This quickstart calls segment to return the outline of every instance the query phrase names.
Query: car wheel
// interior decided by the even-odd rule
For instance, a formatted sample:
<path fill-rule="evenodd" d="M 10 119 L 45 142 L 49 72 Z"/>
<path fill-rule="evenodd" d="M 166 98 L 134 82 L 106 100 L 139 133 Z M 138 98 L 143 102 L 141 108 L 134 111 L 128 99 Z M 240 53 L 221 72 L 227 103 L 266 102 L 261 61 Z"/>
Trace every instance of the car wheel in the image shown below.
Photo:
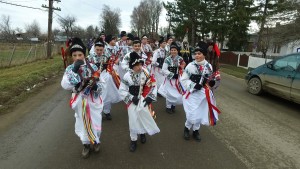
<path fill-rule="evenodd" d="M 255 95 L 258 95 L 262 93 L 262 85 L 261 81 L 258 77 L 255 77 L 251 78 L 248 82 L 248 92 Z"/>

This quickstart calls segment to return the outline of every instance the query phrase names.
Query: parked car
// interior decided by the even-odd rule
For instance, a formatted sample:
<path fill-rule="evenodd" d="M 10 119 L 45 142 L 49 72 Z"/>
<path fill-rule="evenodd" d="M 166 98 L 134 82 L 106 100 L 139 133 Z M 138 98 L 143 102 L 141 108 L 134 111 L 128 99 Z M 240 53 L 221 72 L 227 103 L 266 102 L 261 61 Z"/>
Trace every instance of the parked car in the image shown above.
<path fill-rule="evenodd" d="M 272 61 L 258 67 L 248 72 L 248 73 L 245 77 L 246 82 L 248 91 L 252 94 L 258 95 L 265 91 L 272 94 L 294 102 L 300 104 L 300 53 L 296 53 L 275 59 Z"/>

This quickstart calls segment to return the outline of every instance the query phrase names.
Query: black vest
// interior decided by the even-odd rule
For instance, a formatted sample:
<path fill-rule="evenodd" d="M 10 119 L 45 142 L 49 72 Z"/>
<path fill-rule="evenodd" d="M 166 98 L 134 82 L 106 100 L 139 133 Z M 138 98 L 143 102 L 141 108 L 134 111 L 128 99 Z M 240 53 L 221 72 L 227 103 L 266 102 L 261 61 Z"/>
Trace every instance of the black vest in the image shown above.
<path fill-rule="evenodd" d="M 176 74 L 177 74 L 177 71 L 178 67 L 172 66 L 173 67 L 168 67 L 168 70 L 173 73 Z"/>
<path fill-rule="evenodd" d="M 159 65 L 157 66 L 160 68 L 162 68 L 164 62 L 164 58 L 157 58 L 157 61 Z"/>
<path fill-rule="evenodd" d="M 138 96 L 140 90 L 140 86 L 129 86 L 129 93 L 134 96 Z"/>

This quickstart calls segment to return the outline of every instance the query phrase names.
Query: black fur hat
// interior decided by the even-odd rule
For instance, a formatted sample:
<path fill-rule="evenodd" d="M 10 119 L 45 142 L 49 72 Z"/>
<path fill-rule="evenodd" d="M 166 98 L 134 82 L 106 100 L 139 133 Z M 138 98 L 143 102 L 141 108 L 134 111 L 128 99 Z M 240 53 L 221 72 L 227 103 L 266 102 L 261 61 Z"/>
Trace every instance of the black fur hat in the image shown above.
<path fill-rule="evenodd" d="M 121 31 L 120 37 L 122 37 L 126 36 L 126 31 Z"/>
<path fill-rule="evenodd" d="M 134 38 L 134 35 L 130 33 L 127 34 L 127 39 L 130 40 L 132 40 L 133 42 Z"/>
<path fill-rule="evenodd" d="M 202 53 L 202 54 L 206 56 L 207 54 L 207 50 L 209 46 L 208 45 L 208 44 L 202 41 L 201 41 L 197 43 L 197 45 L 194 50 L 195 52 L 198 51 Z"/>
<path fill-rule="evenodd" d="M 71 41 L 70 52 L 71 54 L 76 51 L 81 51 L 85 56 L 86 52 L 86 48 L 81 39 L 76 37 L 71 40 L 72 42 Z"/>
<path fill-rule="evenodd" d="M 177 44 L 175 43 L 177 42 L 172 42 L 170 46 L 170 51 L 173 47 L 174 48 L 178 51 L 179 51 L 179 48 Z"/>
<path fill-rule="evenodd" d="M 132 69 L 133 69 L 134 66 L 141 63 L 144 64 L 144 60 L 138 55 L 139 54 L 135 52 L 131 52 L 130 55 L 129 68 Z"/>
<path fill-rule="evenodd" d="M 141 39 L 148 39 L 147 35 L 143 34 L 145 35 L 142 35 Z"/>
<path fill-rule="evenodd" d="M 171 34 L 167 34 L 167 40 L 166 38 L 167 42 L 169 39 L 173 39 L 174 38 Z"/>
<path fill-rule="evenodd" d="M 104 35 L 105 37 L 105 35 L 104 31 L 101 31 L 100 36 Z"/>
<path fill-rule="evenodd" d="M 102 38 L 97 38 L 95 41 L 95 45 L 94 43 L 95 46 L 104 47 L 105 45 L 105 44 Z"/>
<path fill-rule="evenodd" d="M 109 43 L 113 40 L 115 39 L 115 37 L 111 35 L 107 35 L 105 38 L 105 40 L 108 44 Z"/>
<path fill-rule="evenodd" d="M 134 37 L 133 42 L 133 44 L 137 44 L 142 42 L 140 40 L 139 37 Z"/>
<path fill-rule="evenodd" d="M 159 42 L 159 45 L 165 41 L 165 38 L 162 36 L 160 36 L 160 38 L 158 42 Z"/>

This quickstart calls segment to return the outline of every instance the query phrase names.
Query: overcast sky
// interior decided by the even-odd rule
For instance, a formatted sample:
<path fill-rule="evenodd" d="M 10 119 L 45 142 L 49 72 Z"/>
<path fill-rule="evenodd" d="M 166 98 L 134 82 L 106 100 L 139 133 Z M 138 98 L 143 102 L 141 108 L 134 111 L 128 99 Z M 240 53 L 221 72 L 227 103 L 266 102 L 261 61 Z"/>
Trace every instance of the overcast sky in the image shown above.
<path fill-rule="evenodd" d="M 77 20 L 76 24 L 84 28 L 91 25 L 99 26 L 99 16 L 102 10 L 104 4 L 108 5 L 112 8 L 117 8 L 121 9 L 121 17 L 122 25 L 121 30 L 130 31 L 130 16 L 132 12 L 134 7 L 138 6 L 141 0 L 61 0 L 61 3 L 54 2 L 54 7 L 60 7 L 62 11 L 54 11 L 58 14 L 63 17 L 69 15 L 76 16 Z M 0 3 L 0 15 L 8 15 L 11 17 L 11 21 L 13 28 L 19 27 L 24 30 L 24 25 L 32 23 L 33 19 L 37 20 L 41 27 L 43 32 L 46 32 L 47 28 L 48 17 L 48 13 L 40 10 L 32 9 L 21 7 Z M 0 0 L 2 1 L 29 6 L 37 8 L 41 8 L 41 5 L 44 4 L 48 6 L 48 1 L 44 0 Z M 166 12 L 164 9 L 160 18 L 160 26 L 167 26 L 168 24 L 166 20 Z M 57 23 L 58 15 L 54 14 L 53 24 L 53 28 L 61 28 Z M 165 2 L 174 0 L 161 0 Z"/>

